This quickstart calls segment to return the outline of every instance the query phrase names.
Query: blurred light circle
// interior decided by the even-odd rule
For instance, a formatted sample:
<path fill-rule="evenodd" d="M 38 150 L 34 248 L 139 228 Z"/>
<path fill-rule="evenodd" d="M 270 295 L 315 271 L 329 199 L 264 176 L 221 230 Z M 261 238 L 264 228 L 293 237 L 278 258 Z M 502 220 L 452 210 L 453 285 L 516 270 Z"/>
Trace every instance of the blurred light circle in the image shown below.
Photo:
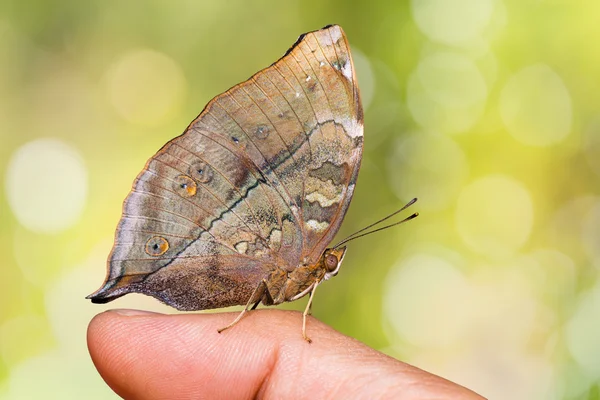
<path fill-rule="evenodd" d="M 411 0 L 411 6 L 412 14 L 415 21 L 420 30 L 431 40 L 449 44 L 459 44 L 473 39 L 480 35 L 488 25 L 494 10 L 494 5 L 495 1 L 489 0 L 456 0 L 452 1 L 442 0 Z"/>
<path fill-rule="evenodd" d="M 383 298 L 383 307 L 386 318 L 399 336 L 416 346 L 440 348 L 446 347 L 459 339 L 467 328 L 468 312 L 471 308 L 466 305 L 469 289 L 468 284 L 459 270 L 451 263 L 439 257 L 427 254 L 416 254 L 407 259 L 400 262 L 391 270 L 385 281 L 386 285 Z"/>
<path fill-rule="evenodd" d="M 537 283 L 530 280 L 531 272 L 522 270 L 529 267 L 529 262 L 521 257 L 516 257 L 487 264 L 478 262 L 473 267 L 470 282 L 472 286 L 472 293 L 474 312 L 474 322 L 473 331 L 483 341 L 492 340 L 493 350 L 503 349 L 507 351 L 519 351 L 526 348 L 533 332 L 543 332 L 547 329 L 545 323 L 540 323 L 543 318 L 554 319 L 554 312 L 538 301 L 535 291 Z M 510 329 L 506 329 L 507 321 L 510 321 Z"/>
<path fill-rule="evenodd" d="M 591 382 L 600 379 L 600 324 L 597 319 L 600 314 L 600 285 L 596 284 L 594 288 L 582 294 L 575 310 L 566 327 L 566 342 L 571 355 L 585 372 Z"/>
<path fill-rule="evenodd" d="M 570 133 L 572 122 L 572 104 L 570 94 L 560 77 L 548 66 L 544 64 L 538 64 L 524 68 L 509 78 L 501 92 L 499 106 L 501 117 L 509 133 L 518 141 L 527 145 L 542 146 L 552 145 L 561 141 Z"/>
<path fill-rule="evenodd" d="M 562 380 L 557 381 L 561 384 L 564 395 L 561 397 L 557 397 L 557 399 L 579 399 L 577 398 L 585 399 L 589 393 L 589 389 L 595 381 L 587 376 L 577 362 L 571 358 L 562 362 L 559 368 Z"/>
<path fill-rule="evenodd" d="M 152 126 L 161 122 L 171 113 L 177 109 L 183 101 L 185 95 L 186 81 L 182 70 L 178 64 L 166 55 L 152 50 L 142 49 L 129 52 L 114 62 L 108 71 L 107 88 L 110 101 L 120 115 L 130 122 L 142 125 Z"/>
<path fill-rule="evenodd" d="M 352 51 L 353 61 L 355 66 L 357 78 L 359 82 L 362 105 L 365 110 L 368 109 L 373 99 L 375 91 L 375 76 L 369 60 L 360 50 L 353 47 Z"/>
<path fill-rule="evenodd" d="M 468 175 L 468 166 L 466 156 L 460 147 L 452 140 L 446 136 L 417 132 L 396 141 L 387 162 L 388 177 L 392 188 L 398 197 L 403 201 L 407 201 L 414 197 L 419 197 L 419 207 L 432 210 L 445 209 L 456 196 Z"/>
<path fill-rule="evenodd" d="M 478 68 L 472 60 L 460 54 L 448 52 L 436 52 L 423 59 L 409 78 L 407 90 L 407 105 L 414 119 L 421 125 L 430 129 L 446 133 L 465 132 L 475 124 L 483 112 L 488 93 L 485 80 Z"/>
<path fill-rule="evenodd" d="M 533 223 L 533 206 L 529 192 L 521 183 L 512 178 L 501 175 L 491 175 L 477 180 L 465 187 L 459 196 L 456 213 L 456 223 L 459 234 L 465 243 L 474 251 L 494 258 L 510 256 L 526 242 L 530 235 Z"/>
<path fill-rule="evenodd" d="M 487 399 L 536 400 L 560 400 L 565 398 L 560 395 L 561 389 L 556 383 L 559 378 L 554 372 L 553 361 L 545 357 L 520 349 L 503 351 L 489 347 L 488 351 L 470 347 L 467 351 L 461 349 L 459 354 L 441 369 L 435 369 L 436 373 L 454 382 L 459 382 L 480 394 L 485 395 Z M 431 371 L 427 365 L 417 364 L 426 370 Z M 508 327 L 500 327 L 500 332 Z M 463 355 L 464 351 L 469 353 Z"/>
<path fill-rule="evenodd" d="M 15 151 L 9 163 L 6 178 L 6 190 L 9 204 L 19 223 L 28 229 L 40 233 L 57 233 L 70 227 L 78 221 L 85 205 L 87 193 L 87 171 L 82 158 L 77 150 L 71 146 L 57 139 L 44 138 L 29 142 Z"/>
<path fill-rule="evenodd" d="M 594 205 L 594 206 L 587 214 L 583 221 L 582 232 L 582 242 L 585 250 L 589 258 L 591 259 L 595 266 L 600 268 L 600 201 Z"/>

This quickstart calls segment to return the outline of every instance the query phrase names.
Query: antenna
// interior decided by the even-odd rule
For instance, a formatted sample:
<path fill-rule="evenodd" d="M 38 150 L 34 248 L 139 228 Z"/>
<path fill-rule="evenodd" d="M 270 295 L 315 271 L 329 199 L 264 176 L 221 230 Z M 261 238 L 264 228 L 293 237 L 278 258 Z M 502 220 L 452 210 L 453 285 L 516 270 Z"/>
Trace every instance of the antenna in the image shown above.
<path fill-rule="evenodd" d="M 373 230 L 366 232 L 365 231 L 378 225 L 394 216 L 414 204 L 417 200 L 417 198 L 414 198 L 402 207 L 394 212 L 383 218 L 355 232 L 333 246 L 334 249 L 355 239 L 369 235 L 379 231 L 387 229 L 401 224 L 415 218 L 419 215 L 417 212 L 402 220 L 382 227 L 377 228 Z"/>

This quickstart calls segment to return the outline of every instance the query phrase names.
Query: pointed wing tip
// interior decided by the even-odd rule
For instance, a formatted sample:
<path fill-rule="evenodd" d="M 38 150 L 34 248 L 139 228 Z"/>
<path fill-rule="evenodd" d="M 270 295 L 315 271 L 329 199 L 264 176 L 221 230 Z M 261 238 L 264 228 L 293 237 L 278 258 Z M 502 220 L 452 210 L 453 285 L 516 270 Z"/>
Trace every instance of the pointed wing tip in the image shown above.
<path fill-rule="evenodd" d="M 320 30 L 324 30 L 333 29 L 338 29 L 342 30 L 341 26 L 337 24 L 329 24 L 327 25 Z"/>
<path fill-rule="evenodd" d="M 334 24 L 329 24 L 320 29 L 304 33 L 300 35 L 296 41 L 287 51 L 284 55 L 284 57 L 288 55 L 299 43 L 303 41 L 306 36 L 310 34 L 315 34 L 321 32 L 328 31 L 332 32 L 339 31 L 340 35 L 338 36 L 341 36 L 345 37 L 345 34 L 343 30 L 340 25 Z"/>
<path fill-rule="evenodd" d="M 109 295 L 108 294 L 106 289 L 105 291 L 105 286 L 102 287 L 102 288 L 91 294 L 85 297 L 86 299 L 91 300 L 92 303 L 97 304 L 103 304 L 108 302 L 112 300 L 113 298 Z"/>
<path fill-rule="evenodd" d="M 125 293 L 118 294 L 116 295 L 111 295 L 106 293 L 102 293 L 98 294 L 94 293 L 87 296 L 86 295 L 86 299 L 90 299 L 93 304 L 105 304 L 118 298 L 124 295 Z"/>
<path fill-rule="evenodd" d="M 113 282 L 107 281 L 101 288 L 87 296 L 84 298 L 91 300 L 92 303 L 97 304 L 104 304 L 116 299 L 128 293 L 129 292 L 126 287 L 120 287 Z"/>
<path fill-rule="evenodd" d="M 96 296 L 90 295 L 85 297 L 88 299 L 94 304 L 103 304 L 107 303 L 113 299 L 111 298 L 100 298 Z"/>

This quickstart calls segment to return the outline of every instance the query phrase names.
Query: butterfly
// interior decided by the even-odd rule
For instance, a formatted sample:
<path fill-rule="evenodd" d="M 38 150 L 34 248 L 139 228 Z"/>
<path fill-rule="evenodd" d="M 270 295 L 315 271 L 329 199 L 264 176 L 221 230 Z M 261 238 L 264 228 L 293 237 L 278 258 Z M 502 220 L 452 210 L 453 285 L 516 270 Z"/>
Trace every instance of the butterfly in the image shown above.
<path fill-rule="evenodd" d="M 183 133 L 163 146 L 147 163 L 124 202 L 122 216 L 117 227 L 114 246 L 109 256 L 107 277 L 102 287 L 88 297 L 94 303 L 106 303 L 128 293 L 140 293 L 151 296 L 179 310 L 200 310 L 242 305 L 247 306 L 227 328 L 235 324 L 252 304 L 274 305 L 298 299 L 310 293 L 309 303 L 304 313 L 302 333 L 306 341 L 306 317 L 317 285 L 337 274 L 346 252 L 346 246 L 327 247 L 340 228 L 354 192 L 363 152 L 363 111 L 353 63 L 345 34 L 338 25 L 303 34 L 280 60 L 213 99 Z"/>

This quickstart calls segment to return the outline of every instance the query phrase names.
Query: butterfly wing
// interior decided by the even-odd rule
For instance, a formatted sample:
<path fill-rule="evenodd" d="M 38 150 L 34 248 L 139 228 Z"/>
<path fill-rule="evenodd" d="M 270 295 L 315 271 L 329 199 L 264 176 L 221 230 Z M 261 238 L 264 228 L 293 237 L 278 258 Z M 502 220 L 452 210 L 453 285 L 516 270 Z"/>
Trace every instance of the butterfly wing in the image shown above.
<path fill-rule="evenodd" d="M 362 111 L 347 43 L 340 27 L 333 26 L 302 36 L 281 60 L 214 99 L 182 135 L 167 143 L 147 164 L 134 183 L 132 191 L 126 199 L 108 264 L 108 276 L 102 288 L 89 297 L 95 302 L 106 302 L 130 292 L 145 293 L 179 309 L 188 310 L 214 308 L 246 303 L 262 280 L 277 267 L 292 271 L 304 257 L 317 257 L 337 231 L 349 204 L 360 162 L 362 147 Z"/>
<path fill-rule="evenodd" d="M 347 40 L 340 26 L 333 26 L 304 35 L 283 60 L 282 70 L 288 69 L 293 72 L 302 91 L 299 100 L 305 103 L 297 109 L 301 110 L 311 155 L 303 173 L 302 209 L 301 214 L 304 233 L 304 240 L 301 258 L 308 264 L 315 264 L 327 246 L 339 229 L 351 201 L 362 157 L 363 141 L 363 113 L 358 86 Z"/>
<path fill-rule="evenodd" d="M 91 297 L 94 302 L 105 302 L 130 292 L 139 292 L 151 295 L 179 309 L 192 310 L 237 304 L 239 297 L 249 298 L 256 286 L 271 268 L 269 244 L 275 246 L 280 219 L 278 212 L 280 206 L 272 203 L 274 191 L 234 148 L 210 135 L 188 130 L 185 134 L 166 144 L 147 164 L 134 183 L 132 191 L 124 202 L 123 215 L 118 225 L 113 248 L 108 261 L 108 277 L 103 287 Z M 245 253 L 252 250 L 252 257 Z"/>

